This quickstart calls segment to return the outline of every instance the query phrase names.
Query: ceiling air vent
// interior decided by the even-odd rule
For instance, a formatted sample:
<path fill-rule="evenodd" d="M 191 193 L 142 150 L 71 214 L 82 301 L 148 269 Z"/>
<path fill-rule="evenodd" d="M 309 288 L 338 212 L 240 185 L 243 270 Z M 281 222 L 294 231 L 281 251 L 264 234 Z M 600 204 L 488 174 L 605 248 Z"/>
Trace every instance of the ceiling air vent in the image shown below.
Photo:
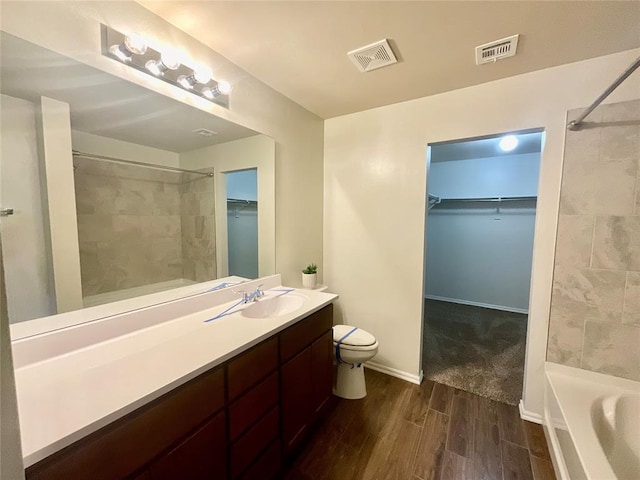
<path fill-rule="evenodd" d="M 217 132 L 212 131 L 205 128 L 200 128 L 195 130 L 192 132 L 203 136 L 210 137 L 214 135 L 217 135 Z"/>
<path fill-rule="evenodd" d="M 492 63 L 500 59 L 513 56 L 516 54 L 518 39 L 519 35 L 517 34 L 512 36 L 475 47 L 475 51 L 476 65 L 480 65 L 486 63 Z"/>
<path fill-rule="evenodd" d="M 350 51 L 347 55 L 361 72 L 367 72 L 397 63 L 397 59 L 390 46 L 387 40 L 385 39 L 379 41 L 358 49 Z"/>

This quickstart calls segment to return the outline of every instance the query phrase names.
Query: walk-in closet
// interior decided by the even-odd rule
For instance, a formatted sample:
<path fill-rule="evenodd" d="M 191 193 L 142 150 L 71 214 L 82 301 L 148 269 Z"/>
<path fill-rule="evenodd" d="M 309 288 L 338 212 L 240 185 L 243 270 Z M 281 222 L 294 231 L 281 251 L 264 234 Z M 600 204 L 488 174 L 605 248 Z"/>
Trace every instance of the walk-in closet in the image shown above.
<path fill-rule="evenodd" d="M 521 397 L 537 196 L 542 136 L 541 132 L 522 133 L 429 145 L 429 156 L 425 268 L 423 362 L 425 378 L 507 403 L 516 404 Z"/>

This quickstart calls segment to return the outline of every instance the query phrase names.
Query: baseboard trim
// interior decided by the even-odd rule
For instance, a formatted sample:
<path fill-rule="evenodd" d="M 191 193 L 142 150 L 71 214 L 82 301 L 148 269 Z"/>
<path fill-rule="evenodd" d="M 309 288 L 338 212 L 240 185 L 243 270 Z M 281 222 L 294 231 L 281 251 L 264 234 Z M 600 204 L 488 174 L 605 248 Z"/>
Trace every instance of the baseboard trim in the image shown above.
<path fill-rule="evenodd" d="M 543 420 L 541 415 L 525 410 L 522 398 L 518 405 L 519 409 L 520 417 L 524 420 L 539 424 L 543 424 Z"/>
<path fill-rule="evenodd" d="M 442 301 L 459 304 L 466 305 L 474 306 L 515 313 L 528 314 L 529 313 L 528 309 L 521 309 L 513 307 L 489 304 L 484 303 L 452 298 L 436 296 L 434 295 L 425 295 L 424 297 L 425 299 Z"/>
<path fill-rule="evenodd" d="M 416 375 L 386 366 L 371 361 L 365 363 L 365 367 L 386 374 L 409 382 L 415 384 L 421 384 L 423 374 L 422 370 L 419 375 Z"/>

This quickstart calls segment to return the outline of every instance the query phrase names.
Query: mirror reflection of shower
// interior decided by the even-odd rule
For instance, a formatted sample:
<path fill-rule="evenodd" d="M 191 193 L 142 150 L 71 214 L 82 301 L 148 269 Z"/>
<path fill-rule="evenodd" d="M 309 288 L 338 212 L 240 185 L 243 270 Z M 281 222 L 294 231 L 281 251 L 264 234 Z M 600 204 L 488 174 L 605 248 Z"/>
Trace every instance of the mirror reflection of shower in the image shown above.
<path fill-rule="evenodd" d="M 252 169 L 226 172 L 227 210 L 228 257 L 229 274 L 247 278 L 258 278 L 258 229 L 257 174 L 257 169 Z"/>

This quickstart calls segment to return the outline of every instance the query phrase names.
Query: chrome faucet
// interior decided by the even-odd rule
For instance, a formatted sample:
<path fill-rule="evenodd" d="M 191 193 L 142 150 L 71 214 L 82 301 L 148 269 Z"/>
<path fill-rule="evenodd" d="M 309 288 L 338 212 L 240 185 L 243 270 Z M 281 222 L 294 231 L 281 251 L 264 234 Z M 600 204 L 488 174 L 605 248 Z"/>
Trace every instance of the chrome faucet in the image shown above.
<path fill-rule="evenodd" d="M 260 284 L 254 292 L 248 293 L 245 291 L 235 291 L 235 293 L 242 293 L 242 303 L 248 303 L 257 301 L 265 295 L 264 290 L 263 292 L 262 288 L 265 284 Z"/>

